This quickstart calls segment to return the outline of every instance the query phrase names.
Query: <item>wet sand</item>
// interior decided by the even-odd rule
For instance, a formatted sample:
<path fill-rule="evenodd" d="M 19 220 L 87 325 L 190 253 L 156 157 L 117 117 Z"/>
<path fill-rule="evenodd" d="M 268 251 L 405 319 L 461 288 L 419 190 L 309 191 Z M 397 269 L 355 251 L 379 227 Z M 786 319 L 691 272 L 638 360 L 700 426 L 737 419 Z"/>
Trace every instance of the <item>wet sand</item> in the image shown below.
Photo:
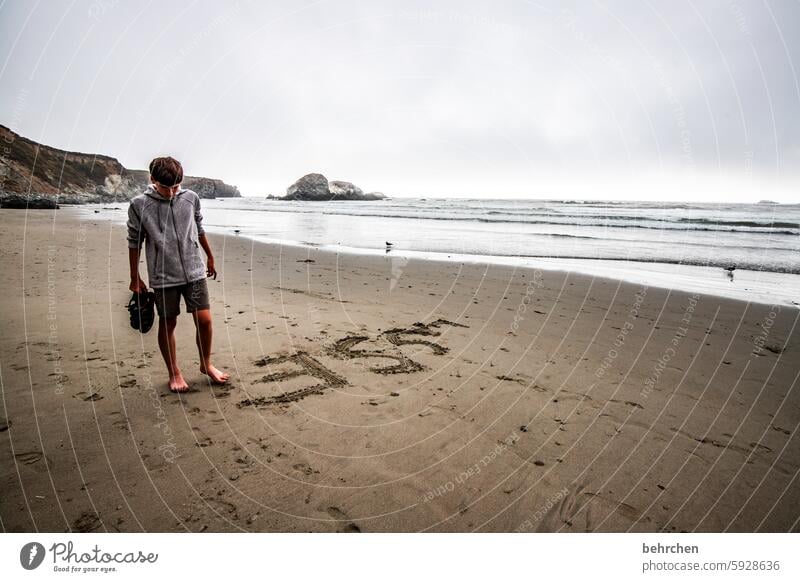
<path fill-rule="evenodd" d="M 128 267 L 124 228 L 107 220 L 81 219 L 77 208 L 54 211 L 1 210 L 3 335 L 0 353 L 2 404 L 0 410 L 1 524 L 4 531 L 707 531 L 798 531 L 800 515 L 800 422 L 798 308 L 742 302 L 554 271 L 350 255 L 256 243 L 234 236 L 210 235 L 220 277 L 209 282 L 214 318 L 215 365 L 232 373 L 230 387 L 211 387 L 200 372 L 192 319 L 183 313 L 177 329 L 178 357 L 192 392 L 181 396 L 169 393 L 154 330 L 142 336 L 128 325 Z"/>

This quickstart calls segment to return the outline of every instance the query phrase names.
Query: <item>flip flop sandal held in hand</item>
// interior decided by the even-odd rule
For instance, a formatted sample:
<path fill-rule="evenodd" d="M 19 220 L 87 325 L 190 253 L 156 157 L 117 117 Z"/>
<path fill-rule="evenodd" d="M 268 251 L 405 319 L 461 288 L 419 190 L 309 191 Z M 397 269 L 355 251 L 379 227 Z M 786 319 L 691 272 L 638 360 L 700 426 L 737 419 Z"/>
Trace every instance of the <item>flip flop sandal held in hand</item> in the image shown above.
<path fill-rule="evenodd" d="M 133 329 L 138 330 L 142 333 L 147 333 L 151 328 L 155 319 L 155 295 L 151 290 L 141 293 L 134 292 L 129 302 L 128 307 L 130 318 L 130 324 Z"/>

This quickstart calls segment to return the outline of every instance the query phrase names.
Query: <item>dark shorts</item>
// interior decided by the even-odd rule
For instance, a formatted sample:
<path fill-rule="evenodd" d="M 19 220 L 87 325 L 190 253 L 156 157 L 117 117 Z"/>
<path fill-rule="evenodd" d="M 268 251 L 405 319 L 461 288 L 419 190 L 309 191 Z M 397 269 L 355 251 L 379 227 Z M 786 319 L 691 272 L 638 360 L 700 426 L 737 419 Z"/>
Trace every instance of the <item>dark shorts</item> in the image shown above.
<path fill-rule="evenodd" d="M 156 307 L 159 317 L 175 317 L 180 314 L 180 299 L 182 295 L 186 305 L 186 310 L 190 313 L 204 309 L 210 309 L 210 301 L 208 288 L 206 279 L 201 279 L 190 283 L 176 286 L 153 289 L 156 299 Z"/>

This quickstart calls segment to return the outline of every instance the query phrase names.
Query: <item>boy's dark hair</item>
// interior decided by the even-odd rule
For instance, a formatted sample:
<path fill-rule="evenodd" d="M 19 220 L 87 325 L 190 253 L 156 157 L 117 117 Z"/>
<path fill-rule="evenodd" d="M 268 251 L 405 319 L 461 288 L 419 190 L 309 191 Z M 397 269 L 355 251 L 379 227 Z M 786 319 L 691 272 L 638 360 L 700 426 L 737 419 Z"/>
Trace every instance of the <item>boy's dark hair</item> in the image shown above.
<path fill-rule="evenodd" d="M 164 186 L 170 187 L 180 184 L 183 179 L 183 169 L 181 163 L 172 157 L 160 157 L 152 160 L 149 167 L 149 172 L 153 179 Z"/>

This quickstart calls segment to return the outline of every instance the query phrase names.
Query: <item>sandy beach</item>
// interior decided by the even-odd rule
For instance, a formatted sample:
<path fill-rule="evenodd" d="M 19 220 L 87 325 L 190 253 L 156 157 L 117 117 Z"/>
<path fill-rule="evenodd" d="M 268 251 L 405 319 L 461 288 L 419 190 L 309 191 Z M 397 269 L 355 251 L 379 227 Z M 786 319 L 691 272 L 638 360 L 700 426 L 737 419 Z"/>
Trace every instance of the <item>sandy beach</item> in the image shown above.
<path fill-rule="evenodd" d="M 3 253 L 0 439 L 0 524 L 5 532 L 120 531 L 130 532 L 269 531 L 302 532 L 535 531 L 800 531 L 800 418 L 798 308 L 743 302 L 552 271 L 354 255 L 256 243 L 242 237 L 210 235 L 220 276 L 209 284 L 215 328 L 215 365 L 232 373 L 230 387 L 210 387 L 200 372 L 191 316 L 182 314 L 177 331 L 179 361 L 192 392 L 181 396 L 169 393 L 154 329 L 144 336 L 130 328 L 126 307 L 129 297 L 125 229 L 111 221 L 83 219 L 77 207 L 54 211 L 0 210 Z"/>

